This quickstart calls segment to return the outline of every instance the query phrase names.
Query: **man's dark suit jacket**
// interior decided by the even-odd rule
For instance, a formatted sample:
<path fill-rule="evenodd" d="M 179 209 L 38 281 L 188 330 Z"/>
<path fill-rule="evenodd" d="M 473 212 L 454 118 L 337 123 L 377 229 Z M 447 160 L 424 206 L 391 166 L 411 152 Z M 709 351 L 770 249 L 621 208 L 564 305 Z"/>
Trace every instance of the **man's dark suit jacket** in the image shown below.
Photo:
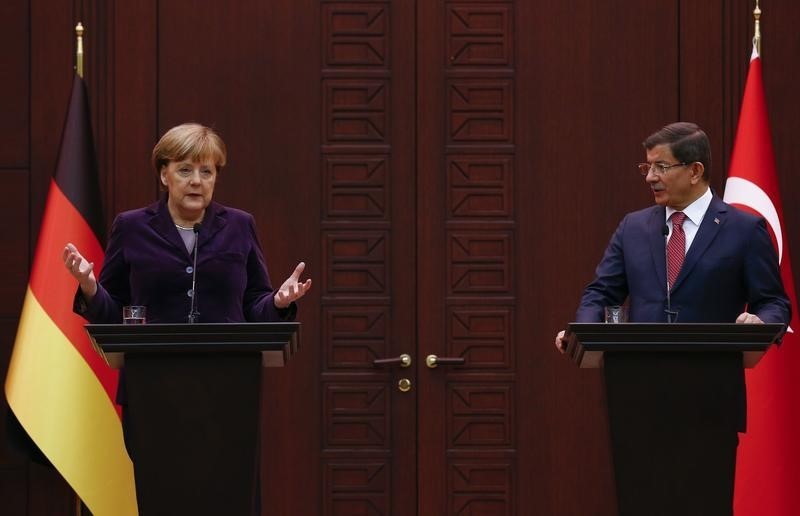
<path fill-rule="evenodd" d="M 746 309 L 768 323 L 789 323 L 791 308 L 783 287 L 776 254 L 763 219 L 734 208 L 714 196 L 688 251 L 681 271 L 670 294 L 671 308 L 678 313 L 677 322 L 733 322 Z M 598 322 L 603 320 L 604 306 L 623 304 L 628 298 L 630 322 L 665 322 L 667 305 L 664 225 L 665 221 L 665 207 L 655 206 L 626 215 L 618 226 L 596 271 L 596 277 L 585 289 L 576 317 L 577 322 Z M 743 373 L 740 361 L 730 365 L 725 385 L 716 385 L 699 378 L 698 385 L 687 386 L 686 396 L 705 395 L 706 403 L 698 404 L 696 418 L 706 419 L 712 416 L 702 412 L 715 408 L 725 427 L 732 424 L 742 431 L 745 426 L 745 402 Z"/>
<path fill-rule="evenodd" d="M 121 323 L 121 310 L 124 305 L 146 305 L 148 323 L 185 323 L 190 309 L 193 260 L 170 216 L 165 198 L 148 207 L 121 213 L 114 222 L 95 296 L 90 303 L 86 303 L 78 290 L 74 310 L 92 323 Z M 199 322 L 216 322 L 275 321 L 292 319 L 296 311 L 295 304 L 284 310 L 277 310 L 273 302 L 273 292 L 262 251 L 256 233 L 253 217 L 248 213 L 211 202 L 207 208 L 198 236 L 196 289 L 197 293 L 197 309 L 200 313 Z"/>

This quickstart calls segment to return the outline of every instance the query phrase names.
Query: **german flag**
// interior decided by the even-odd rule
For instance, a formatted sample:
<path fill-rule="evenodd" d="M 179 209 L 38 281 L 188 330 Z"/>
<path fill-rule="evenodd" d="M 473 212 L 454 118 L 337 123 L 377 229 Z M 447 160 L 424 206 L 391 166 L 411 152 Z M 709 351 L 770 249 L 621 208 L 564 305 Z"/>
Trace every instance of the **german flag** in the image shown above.
<path fill-rule="evenodd" d="M 84 329 L 85 321 L 71 311 L 77 284 L 65 267 L 61 258 L 65 244 L 72 241 L 90 262 L 94 262 L 96 275 L 102 266 L 104 229 L 87 94 L 82 78 L 75 75 L 55 176 L 50 185 L 40 234 L 5 385 L 5 392 L 10 408 L 29 436 L 92 512 L 95 516 L 125 516 L 137 514 L 133 468 L 124 446 L 120 414 L 115 402 L 118 373 L 107 366 L 93 348 Z"/>

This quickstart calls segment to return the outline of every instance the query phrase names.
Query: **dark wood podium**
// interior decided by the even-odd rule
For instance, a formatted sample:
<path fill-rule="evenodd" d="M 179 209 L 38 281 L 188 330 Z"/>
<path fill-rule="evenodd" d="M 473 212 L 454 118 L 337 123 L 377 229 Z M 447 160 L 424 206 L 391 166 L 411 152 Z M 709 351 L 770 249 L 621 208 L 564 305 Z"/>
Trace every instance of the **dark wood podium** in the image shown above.
<path fill-rule="evenodd" d="M 568 340 L 567 353 L 581 368 L 594 368 L 602 366 L 602 359 L 605 352 L 634 352 L 651 353 L 653 359 L 658 353 L 681 352 L 702 353 L 719 352 L 742 353 L 745 367 L 754 367 L 769 347 L 781 334 L 784 328 L 784 324 L 687 323 L 626 323 L 618 324 L 596 323 L 574 323 L 569 324 L 565 335 Z"/>
<path fill-rule="evenodd" d="M 659 515 L 710 516 L 731 515 L 736 449 L 739 431 L 743 431 L 746 417 L 746 398 L 743 368 L 754 366 L 785 328 L 782 324 L 621 323 L 570 323 L 567 332 L 567 354 L 581 367 L 602 367 L 605 382 L 608 419 L 620 516 Z"/>
<path fill-rule="evenodd" d="M 123 367 L 118 398 L 123 407 L 123 423 L 126 445 L 134 465 L 139 512 L 142 516 L 187 514 L 196 515 L 253 515 L 258 484 L 261 371 L 264 366 L 282 366 L 298 348 L 299 323 L 275 323 L 213 324 L 148 324 L 144 325 L 90 324 L 85 326 L 93 343 L 113 368 Z"/>

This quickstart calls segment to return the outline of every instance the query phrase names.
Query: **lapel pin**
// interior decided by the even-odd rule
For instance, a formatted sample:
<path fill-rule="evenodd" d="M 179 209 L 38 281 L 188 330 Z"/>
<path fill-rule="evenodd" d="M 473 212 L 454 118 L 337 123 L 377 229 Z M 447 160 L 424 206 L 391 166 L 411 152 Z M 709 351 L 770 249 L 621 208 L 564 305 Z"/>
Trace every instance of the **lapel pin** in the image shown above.
<path fill-rule="evenodd" d="M 720 220 L 719 218 L 715 218 L 714 220 L 715 224 L 720 224 Z"/>

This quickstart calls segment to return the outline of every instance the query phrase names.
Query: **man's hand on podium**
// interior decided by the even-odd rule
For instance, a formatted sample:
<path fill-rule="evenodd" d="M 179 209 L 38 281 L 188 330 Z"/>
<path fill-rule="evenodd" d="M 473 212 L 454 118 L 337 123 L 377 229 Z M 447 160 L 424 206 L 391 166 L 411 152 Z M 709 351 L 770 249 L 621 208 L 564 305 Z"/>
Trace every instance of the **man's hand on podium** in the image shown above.
<path fill-rule="evenodd" d="M 558 350 L 562 354 L 566 352 L 567 346 L 567 340 L 565 337 L 565 331 L 561 330 L 556 336 L 555 341 L 555 345 Z"/>
<path fill-rule="evenodd" d="M 746 324 L 763 324 L 763 322 L 757 315 L 746 312 L 744 312 L 738 316 L 735 323 Z"/>

